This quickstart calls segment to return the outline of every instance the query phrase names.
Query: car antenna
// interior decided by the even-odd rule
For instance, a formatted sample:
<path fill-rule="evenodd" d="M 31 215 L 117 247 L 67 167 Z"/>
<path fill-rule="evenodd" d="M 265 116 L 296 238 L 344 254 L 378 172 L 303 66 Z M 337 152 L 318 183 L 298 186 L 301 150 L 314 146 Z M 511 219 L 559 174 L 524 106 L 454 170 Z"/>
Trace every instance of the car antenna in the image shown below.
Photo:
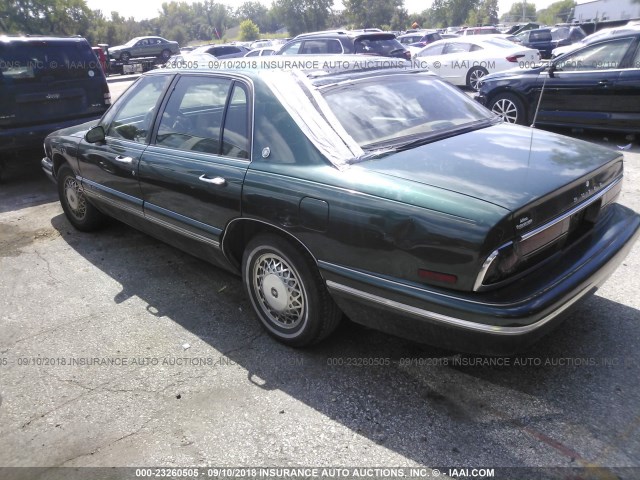
<path fill-rule="evenodd" d="M 552 65 L 551 63 L 548 67 L 543 70 L 548 70 L 547 74 L 548 75 L 544 77 L 542 86 L 539 98 L 537 104 L 532 123 L 530 126 L 531 128 L 535 127 L 535 125 L 541 102 L 545 88 L 546 83 L 548 76 L 549 78 L 551 67 L 552 69 Z"/>

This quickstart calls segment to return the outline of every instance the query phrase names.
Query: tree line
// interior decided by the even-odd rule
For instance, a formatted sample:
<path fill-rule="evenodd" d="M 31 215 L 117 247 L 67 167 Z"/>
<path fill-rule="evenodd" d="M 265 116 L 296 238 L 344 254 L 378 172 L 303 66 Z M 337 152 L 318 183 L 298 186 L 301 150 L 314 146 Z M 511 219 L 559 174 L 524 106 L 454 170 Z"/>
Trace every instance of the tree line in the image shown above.
<path fill-rule="evenodd" d="M 80 35 L 88 39 L 91 44 L 106 43 L 113 45 L 122 44 L 136 36 L 157 35 L 177 41 L 182 45 L 195 41 L 203 42 L 226 38 L 228 30 L 248 21 L 254 25 L 244 24 L 243 31 L 250 31 L 252 36 L 272 33 L 285 28 L 290 37 L 300 33 L 335 28 L 381 28 L 385 30 L 407 30 L 414 22 L 425 28 L 471 25 L 470 26 L 495 24 L 499 22 L 498 0 L 434 0 L 430 8 L 418 14 L 409 14 L 404 5 L 404 0 L 343 0 L 344 10 L 334 10 L 333 0 L 276 0 L 268 7 L 257 1 L 247 1 L 236 9 L 215 0 L 205 0 L 192 3 L 173 1 L 163 3 L 155 18 L 138 21 L 132 17 L 126 18 L 118 13 L 89 9 L 85 0 L 14 0 L 0 3 L 0 33 L 17 34 L 66 35 Z M 525 5 L 525 18 L 530 21 L 535 20 L 539 14 L 550 24 L 561 21 L 561 16 L 575 5 L 574 0 L 562 0 L 537 13 L 534 4 L 528 1 Z M 504 18 L 522 16 L 522 3 L 515 3 Z"/>

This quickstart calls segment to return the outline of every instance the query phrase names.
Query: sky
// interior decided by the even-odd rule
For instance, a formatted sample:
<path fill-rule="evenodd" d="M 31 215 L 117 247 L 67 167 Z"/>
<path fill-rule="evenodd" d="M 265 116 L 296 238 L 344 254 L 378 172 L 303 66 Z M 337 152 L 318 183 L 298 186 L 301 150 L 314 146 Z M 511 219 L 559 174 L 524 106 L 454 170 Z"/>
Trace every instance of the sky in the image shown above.
<path fill-rule="evenodd" d="M 157 16 L 162 3 L 170 0 L 146 0 L 137 2 L 129 0 L 109 0 L 105 2 L 104 0 L 87 0 L 88 7 L 93 10 L 102 10 L 105 15 L 109 17 L 111 11 L 116 11 L 125 18 L 132 16 L 137 20 L 152 18 Z M 405 8 L 411 13 L 418 13 L 430 7 L 433 0 L 405 0 Z M 521 0 L 499 0 L 499 14 L 501 15 L 510 10 L 512 4 Z M 526 2 L 535 4 L 537 11 L 547 7 L 556 0 L 534 0 Z M 220 2 L 236 8 L 247 0 L 220 0 Z M 272 0 L 259 0 L 268 7 L 272 4 Z M 337 4 L 341 0 L 335 0 Z M 188 3 L 192 0 L 186 0 Z"/>

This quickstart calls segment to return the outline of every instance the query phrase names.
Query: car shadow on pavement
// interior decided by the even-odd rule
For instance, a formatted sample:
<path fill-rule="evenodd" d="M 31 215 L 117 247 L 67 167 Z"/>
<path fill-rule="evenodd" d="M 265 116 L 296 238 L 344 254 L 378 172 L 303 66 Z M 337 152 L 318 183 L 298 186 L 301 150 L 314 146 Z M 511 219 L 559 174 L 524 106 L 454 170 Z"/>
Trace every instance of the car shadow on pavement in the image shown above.
<path fill-rule="evenodd" d="M 452 352 L 400 339 L 346 321 L 323 343 L 307 349 L 294 349 L 281 345 L 264 333 L 254 316 L 238 277 L 209 265 L 118 222 L 95 234 L 75 232 L 62 214 L 50 221 L 67 244 L 87 261 L 123 286 L 105 315 L 117 320 L 126 301 L 136 296 L 147 304 L 146 310 L 134 313 L 151 321 L 169 320 L 193 333 L 234 364 L 246 370 L 246 378 L 259 397 L 278 390 L 347 428 L 352 432 L 422 465 L 504 466 L 547 465 L 575 466 L 623 464 L 640 451 L 637 410 L 638 388 L 637 373 L 640 362 L 637 327 L 640 322 L 640 311 L 595 295 L 571 315 L 557 330 L 517 357 L 478 357 Z M 283 412 L 273 422 L 297 422 L 296 417 L 286 417 Z M 332 449 L 350 448 L 347 444 L 333 444 Z"/>

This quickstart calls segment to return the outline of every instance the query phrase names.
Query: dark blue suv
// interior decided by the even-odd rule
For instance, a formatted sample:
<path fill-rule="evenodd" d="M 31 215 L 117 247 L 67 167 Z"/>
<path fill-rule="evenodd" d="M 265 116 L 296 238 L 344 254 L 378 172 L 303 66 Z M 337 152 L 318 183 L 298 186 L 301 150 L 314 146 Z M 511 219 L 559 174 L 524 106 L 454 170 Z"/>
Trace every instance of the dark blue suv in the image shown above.
<path fill-rule="evenodd" d="M 16 154 L 22 151 L 40 147 L 45 137 L 50 133 L 61 128 L 100 118 L 110 104 L 110 95 L 105 76 L 98 60 L 86 39 L 82 38 L 0 36 L 0 175 L 7 160 L 18 158 Z"/>

